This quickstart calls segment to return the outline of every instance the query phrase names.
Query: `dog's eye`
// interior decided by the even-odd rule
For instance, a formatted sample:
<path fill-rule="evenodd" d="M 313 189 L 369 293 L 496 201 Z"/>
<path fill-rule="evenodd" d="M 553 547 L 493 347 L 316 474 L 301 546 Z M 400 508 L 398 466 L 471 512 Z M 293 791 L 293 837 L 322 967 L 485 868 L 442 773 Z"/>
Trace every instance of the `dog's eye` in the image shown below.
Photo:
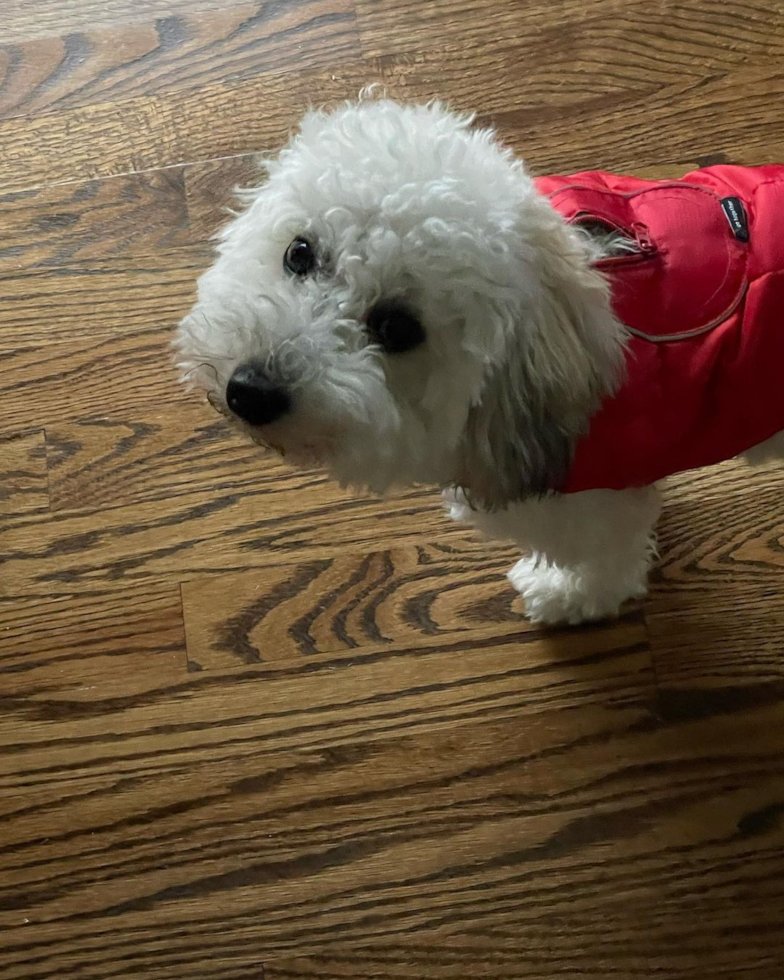
<path fill-rule="evenodd" d="M 284 267 L 289 273 L 301 277 L 308 275 L 314 269 L 316 262 L 316 255 L 313 246 L 305 239 L 298 237 L 287 248 L 284 258 Z"/>
<path fill-rule="evenodd" d="M 367 317 L 367 328 L 370 339 L 381 346 L 388 353 L 402 353 L 413 349 L 425 341 L 425 332 L 420 321 L 410 309 L 399 303 L 382 303 L 372 308 Z"/>

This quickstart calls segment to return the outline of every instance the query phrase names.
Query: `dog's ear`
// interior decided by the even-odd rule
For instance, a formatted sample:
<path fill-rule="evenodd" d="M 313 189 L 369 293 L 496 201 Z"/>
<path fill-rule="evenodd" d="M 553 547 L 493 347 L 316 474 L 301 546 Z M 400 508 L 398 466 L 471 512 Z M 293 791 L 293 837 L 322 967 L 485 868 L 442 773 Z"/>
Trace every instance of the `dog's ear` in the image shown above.
<path fill-rule="evenodd" d="M 536 288 L 516 309 L 507 311 L 500 319 L 503 355 L 489 366 L 480 399 L 469 411 L 462 447 L 462 471 L 460 483 L 472 504 L 491 511 L 528 497 L 559 489 L 567 476 L 576 440 L 585 432 L 603 397 L 616 388 L 623 359 L 623 331 L 611 312 L 607 282 L 584 261 L 575 261 L 574 237 L 563 225 L 549 226 L 549 235 L 537 244 Z"/>
<path fill-rule="evenodd" d="M 532 495 L 542 494 L 561 485 L 567 472 L 572 450 L 572 439 L 559 420 L 553 397 L 541 389 L 541 383 L 532 372 L 529 354 L 522 343 L 514 342 L 509 345 L 504 362 L 490 367 L 480 401 L 469 410 L 462 448 L 462 474 L 459 482 L 471 504 L 487 510 L 498 510 Z"/>

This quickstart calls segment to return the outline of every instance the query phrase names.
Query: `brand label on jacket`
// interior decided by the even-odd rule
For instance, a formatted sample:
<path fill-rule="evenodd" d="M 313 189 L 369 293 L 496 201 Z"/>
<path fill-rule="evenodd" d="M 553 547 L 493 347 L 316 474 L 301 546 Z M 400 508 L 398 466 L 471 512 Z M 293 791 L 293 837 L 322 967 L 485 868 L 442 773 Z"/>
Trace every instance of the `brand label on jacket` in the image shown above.
<path fill-rule="evenodd" d="M 736 197 L 726 197 L 721 200 L 721 205 L 729 223 L 733 233 L 738 240 L 745 242 L 749 242 L 749 232 L 747 215 L 742 201 Z"/>

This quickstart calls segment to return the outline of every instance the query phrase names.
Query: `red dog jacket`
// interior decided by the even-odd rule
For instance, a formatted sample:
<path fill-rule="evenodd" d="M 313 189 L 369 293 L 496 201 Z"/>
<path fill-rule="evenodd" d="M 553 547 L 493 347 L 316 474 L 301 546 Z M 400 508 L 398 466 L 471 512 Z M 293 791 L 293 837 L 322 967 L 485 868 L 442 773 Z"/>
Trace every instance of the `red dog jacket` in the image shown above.
<path fill-rule="evenodd" d="M 784 165 L 749 168 L 722 165 L 696 171 L 679 180 L 655 182 L 597 172 L 540 178 L 536 186 L 570 222 L 590 221 L 616 228 L 638 242 L 638 252 L 600 260 L 599 267 L 610 279 L 614 310 L 629 332 L 624 381 L 616 394 L 606 399 L 577 446 L 564 492 L 601 488 L 618 489 L 648 485 L 668 475 L 726 460 L 767 439 L 784 428 Z"/>

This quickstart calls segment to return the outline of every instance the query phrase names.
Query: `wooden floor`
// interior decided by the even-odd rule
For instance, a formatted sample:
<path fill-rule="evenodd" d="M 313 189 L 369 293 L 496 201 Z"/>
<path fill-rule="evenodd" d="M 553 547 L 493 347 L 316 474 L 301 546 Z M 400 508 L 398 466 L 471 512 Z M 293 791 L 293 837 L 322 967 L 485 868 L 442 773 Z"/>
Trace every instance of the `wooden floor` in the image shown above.
<path fill-rule="evenodd" d="M 762 0 L 3 0 L 0 21 L 0 975 L 3 980 L 126 978 L 202 980 L 474 980 L 478 978 L 633 980 L 780 980 L 784 975 L 784 472 L 747 473 L 732 465 L 674 482 L 662 528 L 662 557 L 650 600 L 613 625 L 553 632 L 529 628 L 503 575 L 514 552 L 481 543 L 443 519 L 435 494 L 411 491 L 384 503 L 347 496 L 318 473 L 295 474 L 257 455 L 176 383 L 168 352 L 173 325 L 188 306 L 232 185 L 252 178 L 251 153 L 278 145 L 309 101 L 332 103 L 377 80 L 401 98 L 445 97 L 495 122 L 536 172 L 598 167 L 654 176 L 678 175 L 697 163 L 784 161 L 784 3 Z"/>

